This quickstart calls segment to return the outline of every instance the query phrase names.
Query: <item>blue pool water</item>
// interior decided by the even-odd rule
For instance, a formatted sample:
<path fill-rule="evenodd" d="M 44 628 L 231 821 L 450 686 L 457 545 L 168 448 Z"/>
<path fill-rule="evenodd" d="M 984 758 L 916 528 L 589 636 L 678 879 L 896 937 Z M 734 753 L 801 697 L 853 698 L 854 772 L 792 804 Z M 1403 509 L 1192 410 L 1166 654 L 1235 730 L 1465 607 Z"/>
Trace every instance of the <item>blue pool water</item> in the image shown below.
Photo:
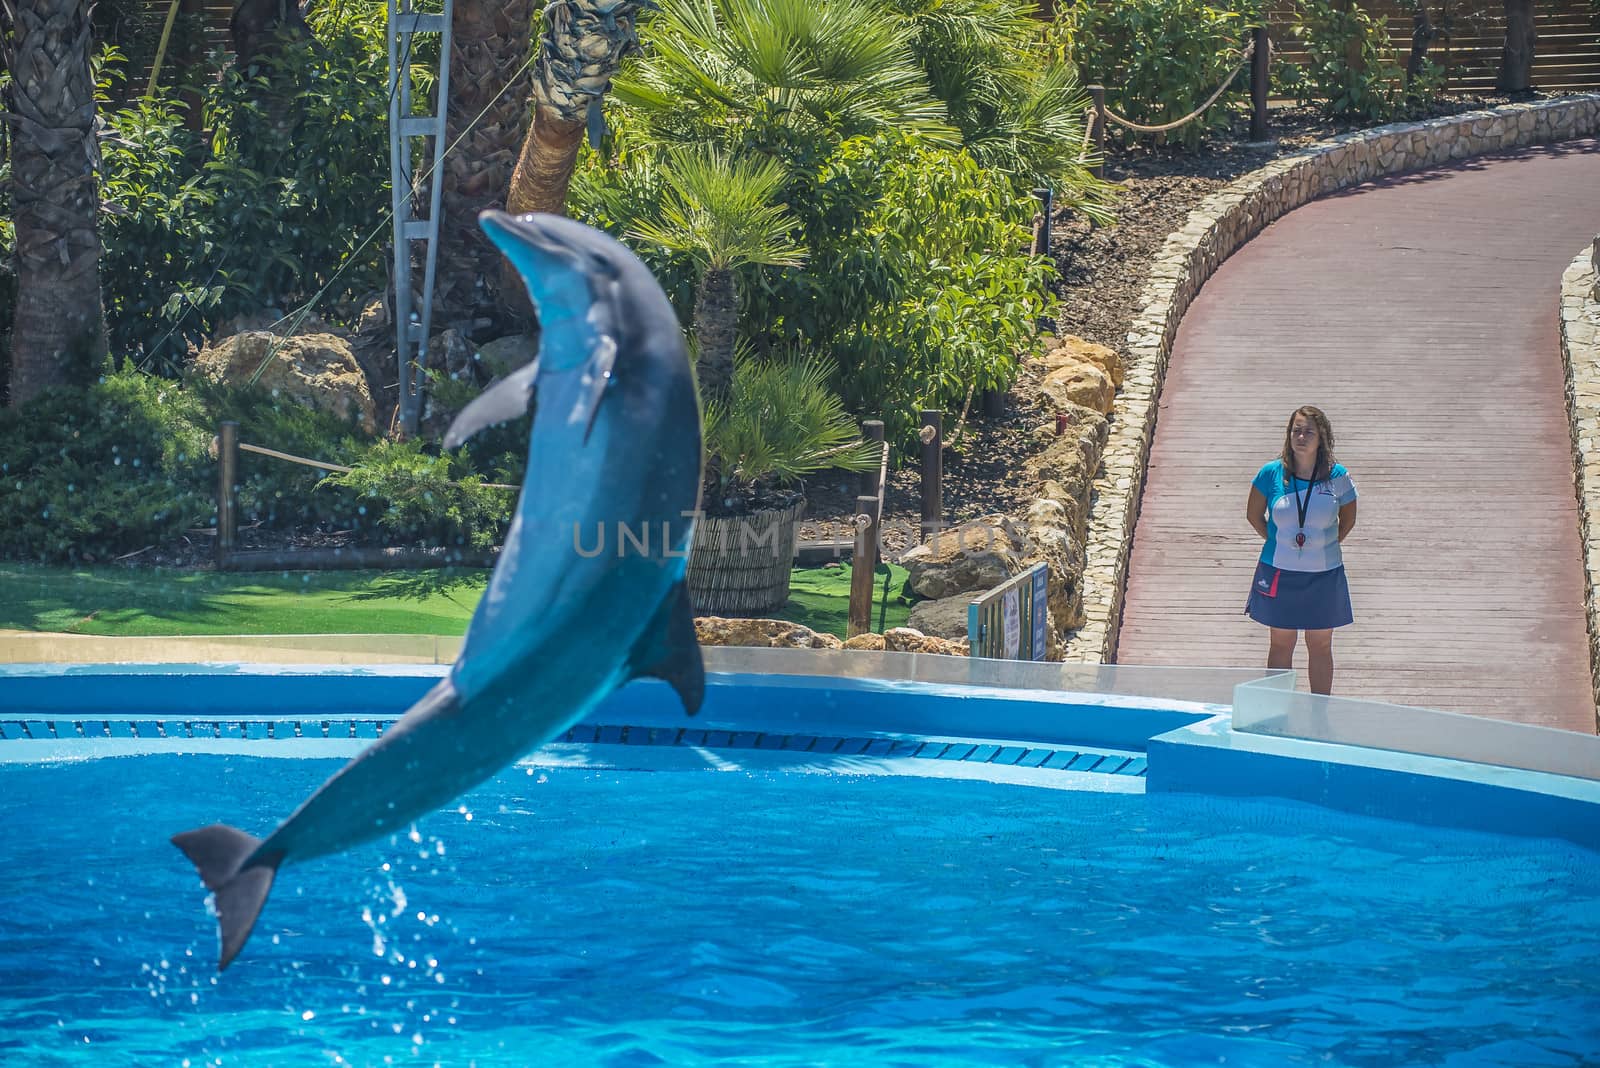
<path fill-rule="evenodd" d="M 1288 804 L 1044 790 L 982 782 L 788 773 L 517 768 L 396 838 L 285 871 L 242 958 L 220 978 L 203 890 L 167 836 L 219 818 L 262 833 L 338 766 L 337 761 L 150 755 L 50 766 L 0 765 L 0 1021 L 0 1062 L 9 1065 L 419 1065 L 886 1064 L 1575 1065 L 1600 1062 L 1600 856 L 1556 842 L 1424 829 Z"/>

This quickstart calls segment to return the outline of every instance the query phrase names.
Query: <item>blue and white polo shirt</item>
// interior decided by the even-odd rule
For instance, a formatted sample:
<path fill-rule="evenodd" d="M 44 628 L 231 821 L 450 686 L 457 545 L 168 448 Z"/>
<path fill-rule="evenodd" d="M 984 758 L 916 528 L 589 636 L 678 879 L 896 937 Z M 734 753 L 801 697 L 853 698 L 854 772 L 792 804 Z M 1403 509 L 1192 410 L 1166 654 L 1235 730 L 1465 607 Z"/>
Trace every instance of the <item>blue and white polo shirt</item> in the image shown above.
<path fill-rule="evenodd" d="M 1291 477 L 1280 458 L 1263 465 L 1251 483 L 1267 500 L 1267 536 L 1260 559 L 1264 563 L 1282 570 L 1300 572 L 1327 572 L 1342 566 L 1342 556 L 1337 536 L 1339 508 L 1357 499 L 1357 492 L 1348 471 L 1340 464 L 1334 464 L 1329 478 L 1317 480 L 1311 488 L 1307 503 L 1308 486 L 1305 480 Z M 1304 545 L 1296 546 L 1295 536 L 1301 529 L 1295 489 L 1301 502 L 1306 502 L 1305 536 Z"/>

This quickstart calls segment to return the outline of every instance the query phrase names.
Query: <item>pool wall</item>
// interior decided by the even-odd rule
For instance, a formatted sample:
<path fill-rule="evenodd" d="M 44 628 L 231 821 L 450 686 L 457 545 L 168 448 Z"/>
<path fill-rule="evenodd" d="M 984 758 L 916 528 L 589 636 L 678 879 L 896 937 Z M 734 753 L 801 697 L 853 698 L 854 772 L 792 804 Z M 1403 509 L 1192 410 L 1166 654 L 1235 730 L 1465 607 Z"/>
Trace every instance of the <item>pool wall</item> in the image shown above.
<path fill-rule="evenodd" d="M 1600 851 L 1600 781 L 1593 777 L 1555 774 L 1421 754 L 1235 730 L 1228 708 L 1196 701 L 937 681 L 788 674 L 778 671 L 727 671 L 708 673 L 706 702 L 699 716 L 688 718 L 665 683 L 640 680 L 611 695 L 584 722 L 588 732 L 566 739 L 597 747 L 612 743 L 662 745 L 656 737 L 696 734 L 698 748 L 715 731 L 726 748 L 748 750 L 749 758 L 774 757 L 799 739 L 836 738 L 837 770 L 865 770 L 865 761 L 898 762 L 901 774 L 948 774 L 1041 784 L 1046 770 L 1108 773 L 1126 788 L 1235 797 L 1276 797 L 1405 822 L 1565 839 Z M 105 733 L 107 746 L 100 755 L 136 751 L 138 731 L 118 733 L 141 719 L 199 720 L 205 736 L 247 747 L 269 737 L 267 724 L 275 720 L 322 721 L 319 740 L 341 738 L 344 750 L 363 745 L 450 670 L 443 665 L 348 666 L 0 664 L 0 760 L 55 759 Z M 38 745 L 39 723 L 78 723 L 77 732 L 49 730 L 55 745 Z M 164 735 L 155 750 L 186 751 L 202 743 Z"/>

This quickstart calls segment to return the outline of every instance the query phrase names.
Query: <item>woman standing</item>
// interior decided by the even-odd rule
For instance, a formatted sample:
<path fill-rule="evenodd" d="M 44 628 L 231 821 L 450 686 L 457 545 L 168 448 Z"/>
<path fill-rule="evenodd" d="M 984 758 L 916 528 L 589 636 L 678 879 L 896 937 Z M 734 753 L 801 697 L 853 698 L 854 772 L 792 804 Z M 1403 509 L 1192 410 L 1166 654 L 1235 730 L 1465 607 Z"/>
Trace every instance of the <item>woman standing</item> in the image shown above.
<path fill-rule="evenodd" d="M 1315 406 L 1302 406 L 1293 412 L 1288 423 L 1281 456 L 1263 465 L 1253 480 L 1247 502 L 1247 520 L 1265 542 L 1245 610 L 1254 620 L 1270 628 L 1268 668 L 1291 668 L 1297 631 L 1303 631 L 1308 654 L 1310 690 L 1315 693 L 1330 694 L 1333 674 L 1332 629 L 1351 623 L 1353 618 L 1340 545 L 1355 524 L 1357 492 L 1347 470 L 1334 460 L 1334 438 L 1327 416 Z"/>

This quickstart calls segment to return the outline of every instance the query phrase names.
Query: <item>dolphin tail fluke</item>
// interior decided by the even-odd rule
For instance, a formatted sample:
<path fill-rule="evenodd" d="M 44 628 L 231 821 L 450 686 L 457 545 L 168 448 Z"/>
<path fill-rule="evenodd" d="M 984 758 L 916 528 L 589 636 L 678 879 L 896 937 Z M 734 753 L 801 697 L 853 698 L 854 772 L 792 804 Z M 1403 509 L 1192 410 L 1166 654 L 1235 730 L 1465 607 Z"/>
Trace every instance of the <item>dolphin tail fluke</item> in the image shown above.
<path fill-rule="evenodd" d="M 631 658 L 631 677 L 649 676 L 659 678 L 669 683 L 679 695 L 686 713 L 692 716 L 699 711 L 704 698 L 705 684 L 703 661 L 694 626 L 691 602 L 686 583 L 681 579 L 663 601 L 650 625 L 646 628 Z"/>
<path fill-rule="evenodd" d="M 226 825 L 215 824 L 173 836 L 172 841 L 196 867 L 206 887 L 213 892 L 220 931 L 221 951 L 218 968 L 219 972 L 227 967 L 242 949 L 266 900 L 283 855 L 275 854 L 245 866 L 261 845 L 259 839 Z"/>

